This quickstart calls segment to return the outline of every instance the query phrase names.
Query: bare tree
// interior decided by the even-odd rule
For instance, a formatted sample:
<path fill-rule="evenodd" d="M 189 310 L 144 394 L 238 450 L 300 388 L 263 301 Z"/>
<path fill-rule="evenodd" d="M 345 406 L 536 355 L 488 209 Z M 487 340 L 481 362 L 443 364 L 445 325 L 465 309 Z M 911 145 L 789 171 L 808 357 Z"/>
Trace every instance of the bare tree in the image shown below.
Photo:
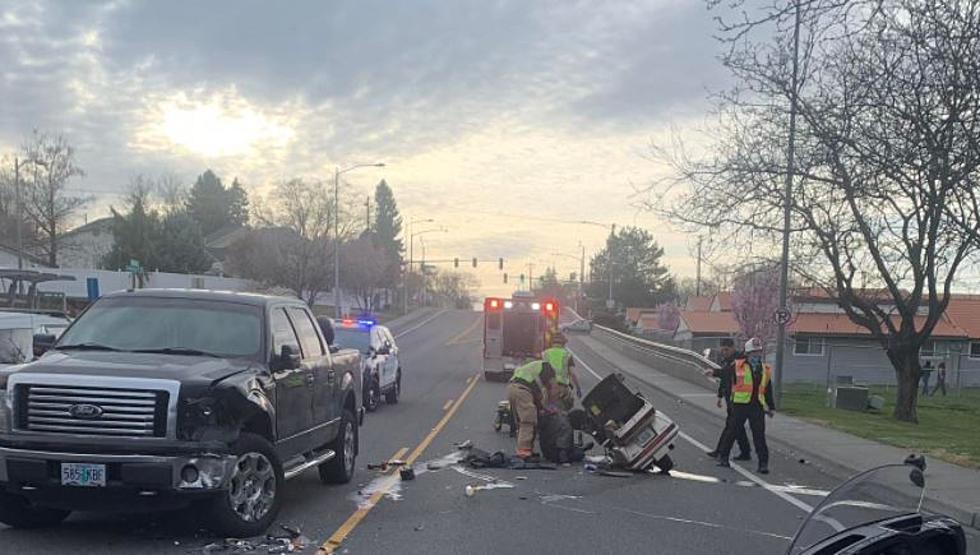
<path fill-rule="evenodd" d="M 229 271 L 268 286 L 285 287 L 312 306 L 320 294 L 331 289 L 333 282 L 333 254 L 338 242 L 333 230 L 335 211 L 332 196 L 324 194 L 323 183 L 293 179 L 279 184 L 262 205 L 257 208 L 254 215 L 259 227 L 231 248 L 229 254 Z M 353 237 L 358 223 L 349 210 L 344 210 L 340 215 L 340 243 Z"/>
<path fill-rule="evenodd" d="M 723 58 L 739 82 L 733 90 L 718 97 L 720 121 L 710 151 L 702 156 L 688 156 L 681 147 L 657 150 L 676 172 L 654 184 L 656 201 L 667 202 L 661 210 L 675 221 L 695 227 L 718 226 L 741 251 L 769 256 L 782 229 L 783 181 L 788 173 L 784 145 L 788 132 L 788 107 L 795 98 L 799 122 L 796 146 L 798 159 L 790 202 L 793 269 L 810 282 L 822 285 L 852 321 L 866 329 L 884 348 L 897 376 L 898 394 L 894 417 L 917 422 L 916 399 L 920 374 L 919 351 L 943 317 L 957 272 L 976 255 L 980 242 L 980 207 L 976 195 L 980 161 L 980 4 L 975 0 L 894 0 L 860 1 L 800 0 L 800 78 L 794 91 L 791 55 L 794 9 L 770 10 L 765 16 L 722 27 L 729 50 Z"/>
<path fill-rule="evenodd" d="M 386 250 L 375 244 L 369 236 L 366 235 L 344 243 L 340 251 L 341 273 L 341 284 L 344 290 L 354 294 L 357 299 L 358 307 L 363 310 L 370 311 L 375 310 L 374 297 L 388 282 L 386 271 L 389 266 L 389 258 Z"/>
<path fill-rule="evenodd" d="M 38 229 L 42 239 L 40 250 L 47 257 L 49 265 L 57 267 L 59 233 L 64 231 L 70 218 L 90 199 L 86 197 L 73 195 L 67 191 L 67 184 L 72 178 L 84 176 L 84 172 L 76 163 L 74 149 L 63 135 L 51 136 L 35 131 L 33 137 L 23 148 L 25 160 L 27 184 L 24 200 L 26 214 Z"/>

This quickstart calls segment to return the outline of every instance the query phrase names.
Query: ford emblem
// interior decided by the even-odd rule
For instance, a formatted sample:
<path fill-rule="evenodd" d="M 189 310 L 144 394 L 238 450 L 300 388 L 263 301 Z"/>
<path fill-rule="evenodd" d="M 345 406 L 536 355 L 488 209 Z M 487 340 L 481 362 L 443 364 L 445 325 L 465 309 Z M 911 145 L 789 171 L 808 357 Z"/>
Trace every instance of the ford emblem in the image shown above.
<path fill-rule="evenodd" d="M 99 406 L 91 404 L 76 404 L 71 406 L 68 410 L 69 413 L 73 418 L 89 420 L 100 418 L 103 414 L 103 409 Z"/>

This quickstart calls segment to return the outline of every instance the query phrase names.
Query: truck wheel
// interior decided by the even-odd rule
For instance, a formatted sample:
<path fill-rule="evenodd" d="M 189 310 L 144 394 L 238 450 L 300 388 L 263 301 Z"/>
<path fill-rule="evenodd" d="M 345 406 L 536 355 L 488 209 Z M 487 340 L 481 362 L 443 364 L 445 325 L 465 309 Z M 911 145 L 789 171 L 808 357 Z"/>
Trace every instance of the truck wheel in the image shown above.
<path fill-rule="evenodd" d="M 213 531 L 223 536 L 238 537 L 251 537 L 263 534 L 275 519 L 279 511 L 285 482 L 281 463 L 271 443 L 261 436 L 249 433 L 242 433 L 232 447 L 232 453 L 238 457 L 227 488 L 211 502 L 208 520 Z"/>
<path fill-rule="evenodd" d="M 344 484 L 350 482 L 354 474 L 357 442 L 357 433 L 354 416 L 350 411 L 345 409 L 339 426 L 337 438 L 330 444 L 330 448 L 337 454 L 334 458 L 318 466 L 319 475 L 322 482 L 330 484 Z"/>
<path fill-rule="evenodd" d="M 21 496 L 0 492 L 0 522 L 14 528 L 28 529 L 48 527 L 58 525 L 69 516 L 70 511 L 32 506 L 27 499 Z"/>
<path fill-rule="evenodd" d="M 365 409 L 369 412 L 373 412 L 378 409 L 381 399 L 381 392 L 377 381 L 372 379 L 370 384 L 367 387 L 364 396 L 364 403 Z"/>
<path fill-rule="evenodd" d="M 401 371 L 399 370 L 396 376 L 396 380 L 392 387 L 385 395 L 385 399 L 388 404 L 397 404 L 399 399 L 400 394 L 401 380 Z"/>
<path fill-rule="evenodd" d="M 673 467 L 674 467 L 674 463 L 669 455 L 666 455 L 661 458 L 655 462 L 660 474 L 668 474 Z"/>

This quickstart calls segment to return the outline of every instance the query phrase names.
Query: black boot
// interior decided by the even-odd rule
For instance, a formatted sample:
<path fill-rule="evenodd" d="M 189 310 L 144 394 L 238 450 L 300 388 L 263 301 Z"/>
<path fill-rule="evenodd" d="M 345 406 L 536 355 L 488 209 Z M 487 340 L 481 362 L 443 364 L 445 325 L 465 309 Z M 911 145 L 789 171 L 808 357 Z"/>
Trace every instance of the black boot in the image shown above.
<path fill-rule="evenodd" d="M 760 464 L 757 470 L 757 473 L 760 474 L 765 475 L 769 474 L 768 464 Z"/>
<path fill-rule="evenodd" d="M 718 459 L 717 466 L 726 468 L 730 468 L 732 466 L 727 458 Z"/>
<path fill-rule="evenodd" d="M 719 454 L 717 450 L 712 450 L 714 451 L 709 451 L 705 453 L 708 457 L 715 458 L 717 458 L 718 454 Z"/>
<path fill-rule="evenodd" d="M 741 453 L 733 459 L 736 461 L 750 461 L 751 459 L 751 454 L 749 453 Z"/>

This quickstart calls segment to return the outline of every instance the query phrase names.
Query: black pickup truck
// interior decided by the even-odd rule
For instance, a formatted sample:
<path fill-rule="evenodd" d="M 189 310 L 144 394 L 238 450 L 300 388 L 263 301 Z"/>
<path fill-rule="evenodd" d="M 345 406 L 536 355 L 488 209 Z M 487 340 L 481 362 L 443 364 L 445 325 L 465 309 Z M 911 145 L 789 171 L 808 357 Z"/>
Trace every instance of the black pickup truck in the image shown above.
<path fill-rule="evenodd" d="M 324 483 L 346 483 L 352 478 L 358 447 L 358 423 L 362 414 L 360 356 L 354 349 L 331 352 L 312 314 L 300 300 L 268 296 L 210 291 L 149 289 L 108 295 L 95 302 L 67 329 L 50 352 L 32 363 L 6 368 L 0 374 L 0 522 L 16 527 L 36 527 L 58 524 L 72 511 L 177 508 L 195 503 L 215 533 L 238 537 L 260 535 L 273 522 L 283 500 L 284 481 L 316 466 Z"/>

